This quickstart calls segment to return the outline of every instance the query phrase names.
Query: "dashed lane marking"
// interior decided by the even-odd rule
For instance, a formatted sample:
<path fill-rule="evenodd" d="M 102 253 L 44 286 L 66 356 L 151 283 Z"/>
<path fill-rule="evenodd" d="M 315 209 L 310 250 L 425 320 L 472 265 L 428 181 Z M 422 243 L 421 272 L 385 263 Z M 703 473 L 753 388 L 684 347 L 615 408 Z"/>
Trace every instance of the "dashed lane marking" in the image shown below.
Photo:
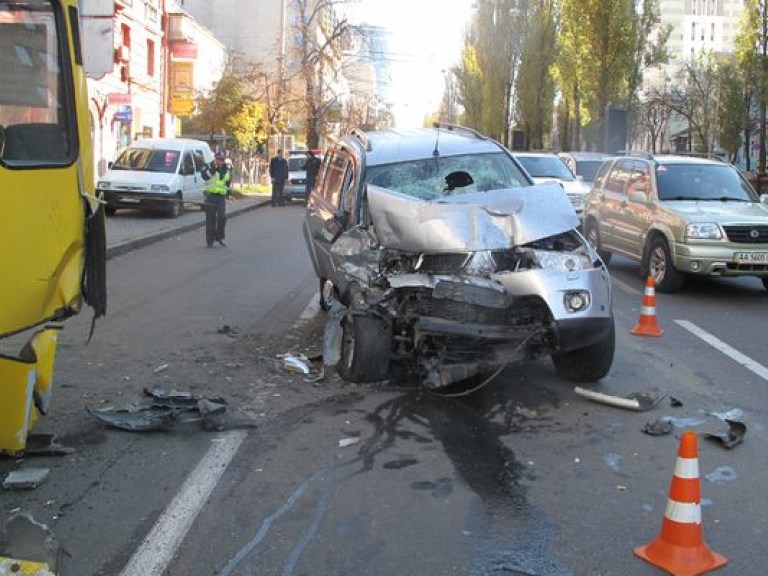
<path fill-rule="evenodd" d="M 676 323 L 713 347 L 747 369 L 751 371 L 768 382 L 768 368 L 758 363 L 711 334 L 707 332 L 693 323 L 685 320 L 675 320 Z"/>
<path fill-rule="evenodd" d="M 213 440 L 210 448 L 186 480 L 181 488 L 119 576 L 160 576 L 164 574 L 189 529 L 234 456 L 246 435 L 244 430 L 228 432 Z"/>

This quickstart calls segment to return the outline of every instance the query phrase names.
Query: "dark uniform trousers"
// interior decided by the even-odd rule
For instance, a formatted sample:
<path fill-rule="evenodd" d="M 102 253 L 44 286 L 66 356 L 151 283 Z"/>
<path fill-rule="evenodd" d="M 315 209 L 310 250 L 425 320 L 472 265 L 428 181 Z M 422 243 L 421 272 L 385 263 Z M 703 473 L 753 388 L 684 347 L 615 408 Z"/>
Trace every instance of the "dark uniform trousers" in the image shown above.
<path fill-rule="evenodd" d="M 216 241 L 223 241 L 225 238 L 226 212 L 226 194 L 205 193 L 206 203 L 206 242 L 209 247 Z"/>

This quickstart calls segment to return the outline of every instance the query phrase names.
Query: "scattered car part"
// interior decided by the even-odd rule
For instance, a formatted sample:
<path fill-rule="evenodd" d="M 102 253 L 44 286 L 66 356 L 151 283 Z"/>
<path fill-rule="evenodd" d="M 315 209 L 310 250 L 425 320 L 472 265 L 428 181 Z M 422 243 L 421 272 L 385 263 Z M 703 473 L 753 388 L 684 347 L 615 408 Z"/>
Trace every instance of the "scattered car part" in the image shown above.
<path fill-rule="evenodd" d="M 705 437 L 712 440 L 719 441 L 724 448 L 729 449 L 743 442 L 747 429 L 746 425 L 742 422 L 727 419 L 723 421 L 728 425 L 728 429 L 724 431 L 705 433 Z"/>
<path fill-rule="evenodd" d="M 577 386 L 573 389 L 576 394 L 594 401 L 617 407 L 641 412 L 650 410 L 659 404 L 666 394 L 657 395 L 644 393 L 633 393 L 625 397 L 614 396 L 595 391 L 582 388 Z"/>
<path fill-rule="evenodd" d="M 675 426 L 671 420 L 662 418 L 652 422 L 646 423 L 641 430 L 648 435 L 657 436 L 661 436 L 670 434 L 674 430 Z"/>

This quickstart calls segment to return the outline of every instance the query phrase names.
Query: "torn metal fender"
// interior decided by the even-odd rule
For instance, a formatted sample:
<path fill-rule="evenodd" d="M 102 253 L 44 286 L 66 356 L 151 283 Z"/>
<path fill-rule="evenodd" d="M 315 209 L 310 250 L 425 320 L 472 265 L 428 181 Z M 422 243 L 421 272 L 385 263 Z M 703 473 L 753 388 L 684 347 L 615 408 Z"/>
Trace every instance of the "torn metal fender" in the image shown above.
<path fill-rule="evenodd" d="M 425 201 L 387 189 L 368 185 L 368 196 L 373 222 L 379 242 L 384 247 L 403 251 L 436 253 L 507 249 L 571 230 L 578 226 L 579 220 L 560 184 L 548 184 L 449 196 L 436 201 Z"/>

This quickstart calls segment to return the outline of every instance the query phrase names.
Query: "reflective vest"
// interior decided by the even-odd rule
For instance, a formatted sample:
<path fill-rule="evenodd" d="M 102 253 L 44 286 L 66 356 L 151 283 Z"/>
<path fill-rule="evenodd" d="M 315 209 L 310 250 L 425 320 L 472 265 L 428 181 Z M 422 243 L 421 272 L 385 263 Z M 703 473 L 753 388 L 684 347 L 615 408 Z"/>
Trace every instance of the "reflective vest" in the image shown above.
<path fill-rule="evenodd" d="M 228 189 L 228 185 L 231 178 L 231 173 L 228 171 L 222 176 L 218 170 L 213 172 L 211 178 L 206 182 L 205 189 L 205 193 L 214 194 L 226 195 Z"/>

